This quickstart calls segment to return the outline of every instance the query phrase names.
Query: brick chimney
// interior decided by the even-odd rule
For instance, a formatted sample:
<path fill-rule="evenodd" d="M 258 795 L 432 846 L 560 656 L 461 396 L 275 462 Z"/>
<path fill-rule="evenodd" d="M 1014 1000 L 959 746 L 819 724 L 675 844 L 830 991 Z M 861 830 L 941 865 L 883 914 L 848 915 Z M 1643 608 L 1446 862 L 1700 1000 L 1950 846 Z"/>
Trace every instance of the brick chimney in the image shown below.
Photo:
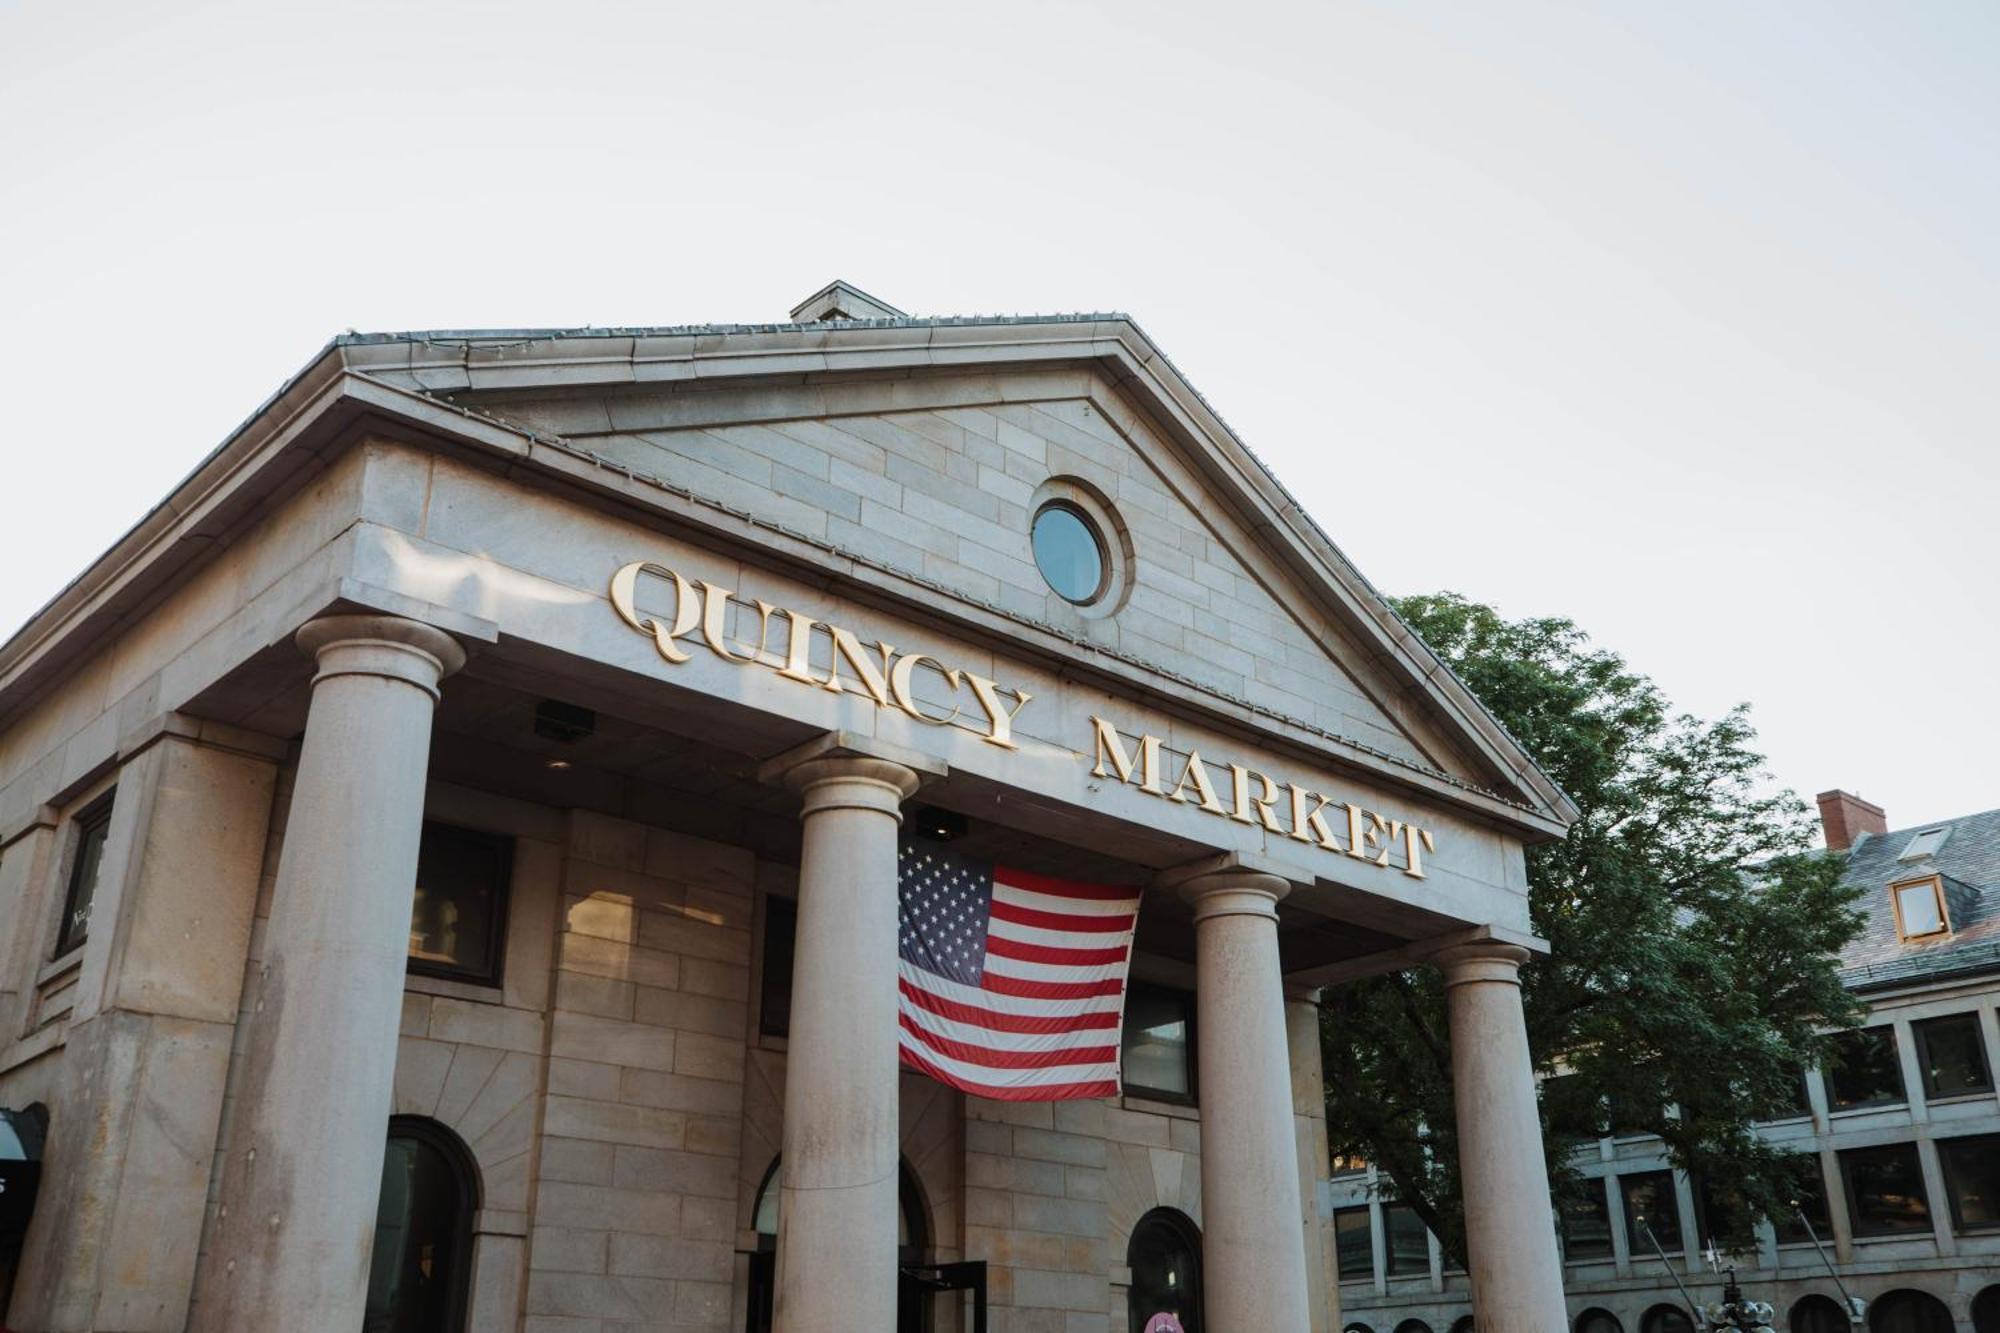
<path fill-rule="evenodd" d="M 1882 835 L 1887 831 L 1885 813 L 1883 809 L 1843 790 L 1837 789 L 1821 793 L 1816 798 L 1822 822 L 1826 845 L 1830 851 L 1845 851 L 1864 834 Z"/>

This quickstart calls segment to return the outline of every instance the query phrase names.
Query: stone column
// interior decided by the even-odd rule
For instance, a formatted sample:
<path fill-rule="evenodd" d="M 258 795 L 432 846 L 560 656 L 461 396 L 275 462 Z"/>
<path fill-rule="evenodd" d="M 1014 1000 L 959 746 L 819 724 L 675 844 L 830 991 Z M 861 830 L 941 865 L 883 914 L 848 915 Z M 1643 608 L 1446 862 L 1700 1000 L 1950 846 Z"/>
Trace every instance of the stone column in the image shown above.
<path fill-rule="evenodd" d="M 1341 1327 L 1335 1239 L 1330 1218 L 1321 1211 L 1321 1197 L 1332 1172 L 1327 1134 L 1318 990 L 1286 991 L 1286 1023 L 1292 1081 L 1292 1108 L 1298 1160 L 1311 1333 L 1331 1333 Z"/>
<path fill-rule="evenodd" d="M 222 1190 L 192 1326 L 200 1331 L 267 1328 L 358 1329 L 363 1317 L 394 1072 L 432 720 L 440 679 L 463 664 L 464 654 L 450 635 L 415 622 L 387 616 L 341 615 L 310 621 L 296 639 L 318 661 L 259 972 Z"/>
<path fill-rule="evenodd" d="M 823 754 L 780 765 L 776 774 L 803 796 L 803 829 L 785 1090 L 775 1324 L 779 1333 L 843 1333 L 896 1328 L 899 1128 L 898 1057 L 898 834 L 901 802 L 918 787 L 919 773 L 905 764 L 868 756 Z"/>
<path fill-rule="evenodd" d="M 1195 910 L 1198 1066 L 1202 1122 L 1202 1179 L 1204 1315 L 1211 1333 L 1305 1333 L 1310 1327 L 1287 1027 L 1276 928 L 1276 903 L 1290 888 L 1284 879 L 1233 868 L 1200 875 L 1177 886 Z"/>
<path fill-rule="evenodd" d="M 1446 948 L 1434 957 L 1445 976 L 1474 1317 L 1481 1333 L 1546 1333 L 1568 1327 L 1562 1276 L 1519 983 L 1519 969 L 1530 953 L 1517 945 L 1489 941 Z"/>

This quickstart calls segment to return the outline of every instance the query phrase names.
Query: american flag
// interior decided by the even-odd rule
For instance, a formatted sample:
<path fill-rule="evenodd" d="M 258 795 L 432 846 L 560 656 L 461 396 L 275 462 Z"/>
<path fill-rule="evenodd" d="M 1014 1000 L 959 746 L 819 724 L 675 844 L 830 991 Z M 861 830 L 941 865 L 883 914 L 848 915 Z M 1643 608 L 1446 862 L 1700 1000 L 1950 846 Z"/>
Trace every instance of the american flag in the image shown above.
<path fill-rule="evenodd" d="M 901 850 L 899 934 L 901 1057 L 904 1064 L 973 1095 L 1019 1101 L 1097 1098 L 1119 1093 L 1120 1039 L 1127 967 L 1139 903 L 1139 890 L 1068 881 L 994 865 L 921 844 L 906 844 Z"/>

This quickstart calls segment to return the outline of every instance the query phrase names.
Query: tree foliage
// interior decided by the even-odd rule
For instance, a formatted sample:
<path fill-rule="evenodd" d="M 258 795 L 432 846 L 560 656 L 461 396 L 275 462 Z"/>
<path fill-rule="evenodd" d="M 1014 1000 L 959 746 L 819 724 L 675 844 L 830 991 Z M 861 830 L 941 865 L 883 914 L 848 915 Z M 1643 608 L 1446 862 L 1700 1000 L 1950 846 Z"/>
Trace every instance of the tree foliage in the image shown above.
<path fill-rule="evenodd" d="M 1532 1053 L 1545 1074 L 1541 1103 L 1552 1181 L 1560 1199 L 1583 1187 L 1564 1159 L 1577 1141 L 1598 1138 L 1608 1127 L 1660 1135 L 1674 1165 L 1698 1173 L 1712 1202 L 1705 1230 L 1728 1248 L 1747 1242 L 1756 1217 L 1784 1215 L 1810 1160 L 1766 1144 L 1751 1127 L 1795 1105 L 1801 1068 L 1820 1057 L 1822 1026 L 1852 1023 L 1859 1013 L 1838 979 L 1835 955 L 1861 928 L 1851 891 L 1838 885 L 1844 859 L 1810 852 L 1813 824 L 1795 794 L 1768 792 L 1746 705 L 1712 721 L 1674 713 L 1656 686 L 1565 619 L 1504 620 L 1490 608 L 1449 593 L 1402 598 L 1397 608 L 1581 809 L 1566 839 L 1527 849 L 1531 922 L 1552 952 L 1523 969 L 1523 996 Z M 1334 1155 L 1374 1163 L 1394 1196 L 1412 1205 L 1451 1253 L 1464 1257 L 1456 1133 L 1441 977 L 1425 968 L 1330 989 L 1322 998 L 1329 1131 Z"/>

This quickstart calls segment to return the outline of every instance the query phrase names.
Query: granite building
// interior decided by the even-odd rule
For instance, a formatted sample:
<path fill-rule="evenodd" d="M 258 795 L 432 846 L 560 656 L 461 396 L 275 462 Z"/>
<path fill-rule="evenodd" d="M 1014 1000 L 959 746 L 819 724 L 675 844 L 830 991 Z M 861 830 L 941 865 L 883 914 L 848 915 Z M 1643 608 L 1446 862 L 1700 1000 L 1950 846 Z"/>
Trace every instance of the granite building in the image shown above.
<path fill-rule="evenodd" d="M 41 1161 L 41 1188 L 6 1245 L 7 1323 L 18 1330 L 786 1330 L 1136 1331 L 1163 1313 L 1211 1333 L 1340 1328 L 1313 997 L 1330 976 L 1436 965 L 1449 982 L 1481 1329 L 1546 1333 L 1565 1317 L 1516 974 L 1530 954 L 1522 846 L 1563 833 L 1568 802 L 1428 651 L 1137 326 L 1122 315 L 919 320 L 836 283 L 774 325 L 345 335 L 323 350 L 0 650 L 0 1146 Z M 897 849 L 912 836 L 1041 874 L 1142 888 L 1118 1098 L 1036 1103 L 965 1094 L 897 1067 Z M 1356 495 L 1410 505 L 1397 476 L 1356 466 Z"/>
<path fill-rule="evenodd" d="M 1773 1304 L 1789 1333 L 2000 1333 L 2000 975 L 2000 810 L 1891 831 L 1882 810 L 1844 791 L 1818 797 L 1828 850 L 1849 857 L 1844 881 L 1858 889 L 1866 928 L 1842 955 L 1843 979 L 1869 1011 L 1862 1028 L 1840 1034 L 1838 1067 L 1803 1071 L 1795 1113 L 1761 1127 L 1766 1137 L 1819 1158 L 1818 1190 L 1802 1201 L 1804 1216 L 1761 1223 L 1754 1252 L 1728 1256 L 1748 1294 Z M 1682 1289 L 1704 1304 L 1719 1299 L 1723 1279 L 1708 1261 L 1708 1206 L 1701 1180 L 1671 1169 L 1657 1137 L 1613 1135 L 1578 1147 L 1574 1159 L 1592 1189 L 1560 1219 L 1573 1333 L 1684 1333 L 1690 1326 Z M 1344 1333 L 1442 1333 L 1464 1327 L 1475 1307 L 1465 1275 L 1453 1272 L 1415 1215 L 1380 1196 L 1365 1172 L 1337 1177 L 1333 1185 Z M 1850 1319 L 1851 1300 L 1864 1302 L 1866 1315 Z"/>

